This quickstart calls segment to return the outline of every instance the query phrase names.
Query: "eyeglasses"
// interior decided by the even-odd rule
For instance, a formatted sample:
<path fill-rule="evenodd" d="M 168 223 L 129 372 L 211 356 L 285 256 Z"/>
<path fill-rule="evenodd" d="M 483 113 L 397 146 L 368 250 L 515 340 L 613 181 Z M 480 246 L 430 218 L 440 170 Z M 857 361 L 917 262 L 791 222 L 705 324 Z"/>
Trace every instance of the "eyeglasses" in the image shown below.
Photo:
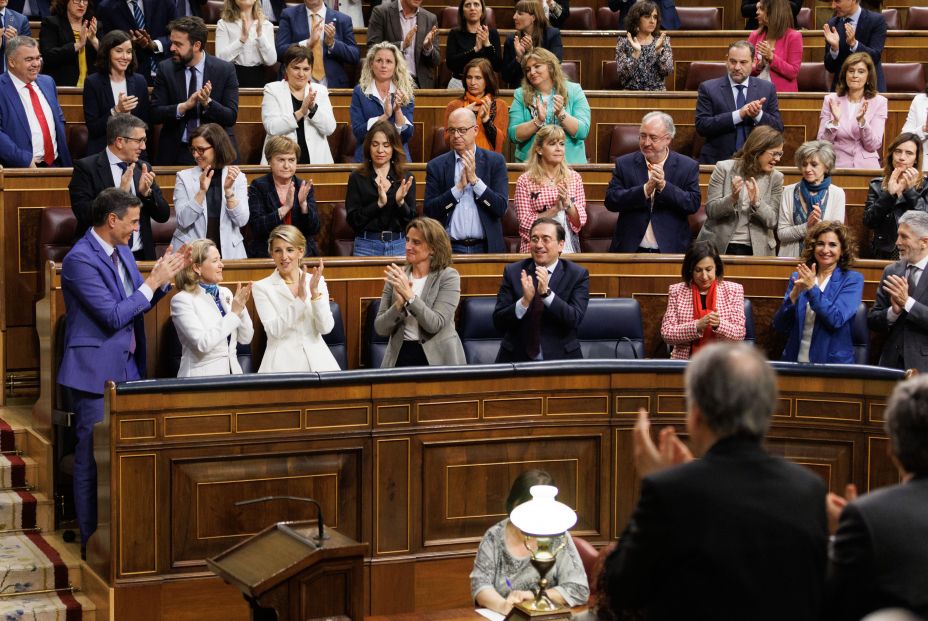
<path fill-rule="evenodd" d="M 456 128 L 450 127 L 446 128 L 446 132 L 450 135 L 457 135 L 464 136 L 467 132 L 476 127 L 476 125 L 464 128 Z"/>
<path fill-rule="evenodd" d="M 89 0 L 71 0 L 74 4 L 79 5 L 87 5 L 89 4 Z"/>
<path fill-rule="evenodd" d="M 120 136 L 120 138 L 129 142 L 135 142 L 141 145 L 146 143 L 146 139 L 145 137 L 139 138 L 135 138 L 127 136 Z"/>
<path fill-rule="evenodd" d="M 784 155 L 784 151 L 775 151 L 771 152 L 770 151 L 766 152 L 773 158 L 776 159 L 780 159 Z"/>
<path fill-rule="evenodd" d="M 658 136 L 643 133 L 639 133 L 639 142 L 649 142 L 656 143 L 662 141 L 667 138 L 669 138 L 669 134 Z"/>
<path fill-rule="evenodd" d="M 213 148 L 212 146 L 202 147 L 197 147 L 191 146 L 189 149 L 192 154 L 203 156 L 205 153 Z"/>

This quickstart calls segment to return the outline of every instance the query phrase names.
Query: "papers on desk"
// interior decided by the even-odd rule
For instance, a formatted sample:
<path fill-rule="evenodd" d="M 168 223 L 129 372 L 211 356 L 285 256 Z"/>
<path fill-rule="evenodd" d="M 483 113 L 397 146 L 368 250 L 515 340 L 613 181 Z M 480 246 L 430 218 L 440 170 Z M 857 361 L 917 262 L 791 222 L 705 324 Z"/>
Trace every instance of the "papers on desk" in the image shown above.
<path fill-rule="evenodd" d="M 477 608 L 476 612 L 490 621 L 504 621 L 505 617 L 501 614 L 486 608 Z"/>

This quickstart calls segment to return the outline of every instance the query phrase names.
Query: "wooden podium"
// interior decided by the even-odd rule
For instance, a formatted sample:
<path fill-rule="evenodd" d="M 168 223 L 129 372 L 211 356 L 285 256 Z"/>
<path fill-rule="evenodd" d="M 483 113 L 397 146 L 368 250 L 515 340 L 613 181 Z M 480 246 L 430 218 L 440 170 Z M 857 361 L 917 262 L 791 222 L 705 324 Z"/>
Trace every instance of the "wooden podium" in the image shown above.
<path fill-rule="evenodd" d="M 251 608 L 253 621 L 303 621 L 339 618 L 359 621 L 363 619 L 363 557 L 367 547 L 329 528 L 325 530 L 326 537 L 321 543 L 316 540 L 317 522 L 313 521 L 278 522 L 213 558 L 206 561 L 212 571 L 242 591 Z"/>

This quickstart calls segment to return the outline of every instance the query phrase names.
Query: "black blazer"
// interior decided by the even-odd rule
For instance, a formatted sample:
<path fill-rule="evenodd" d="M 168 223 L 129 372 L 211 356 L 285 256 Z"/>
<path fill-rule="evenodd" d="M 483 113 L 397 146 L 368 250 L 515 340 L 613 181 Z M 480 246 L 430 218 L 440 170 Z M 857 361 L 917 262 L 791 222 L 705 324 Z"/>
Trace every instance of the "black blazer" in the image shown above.
<path fill-rule="evenodd" d="M 924 618 L 928 617 L 928 591 L 925 580 L 925 568 L 928 563 L 928 522 L 924 519 L 928 510 L 928 478 L 921 476 L 906 483 L 876 490 L 847 505 L 842 512 L 831 551 L 827 583 L 826 618 L 836 620 L 857 620 L 874 611 L 885 608 L 905 608 Z"/>
<path fill-rule="evenodd" d="M 152 58 L 157 63 L 170 57 L 170 46 L 168 24 L 177 17 L 175 0 L 141 0 L 146 22 L 146 29 L 153 40 L 159 41 L 162 47 L 162 53 L 158 54 L 138 47 L 134 48 L 138 64 L 138 72 L 151 83 L 150 69 Z M 125 0 L 99 0 L 96 12 L 99 22 L 98 35 L 101 39 L 107 33 L 113 30 L 122 30 L 126 32 L 136 28 L 134 16 Z"/>
<path fill-rule="evenodd" d="M 364 175 L 356 171 L 349 176 L 345 202 L 348 224 L 358 233 L 365 231 L 390 231 L 403 233 L 407 224 L 417 215 L 416 204 L 416 185 L 414 180 L 402 204 L 397 205 L 395 197 L 399 182 L 392 175 L 388 176 L 392 183 L 387 193 L 387 204 L 381 209 L 377 204 L 379 195 L 372 176 Z"/>
<path fill-rule="evenodd" d="M 616 549 L 606 558 L 602 580 L 604 594 L 614 611 L 645 610 L 650 621 L 693 620 L 816 621 L 819 617 L 823 595 L 827 540 L 825 505 L 826 487 L 820 478 L 806 468 L 766 454 L 759 442 L 747 438 L 729 437 L 717 441 L 702 458 L 643 478 L 640 498 Z"/>
<path fill-rule="evenodd" d="M 887 36 L 887 24 L 881 13 L 862 9 L 855 32 L 857 44 L 856 52 L 865 52 L 870 54 L 875 66 L 877 77 L 877 87 L 879 92 L 886 92 L 886 86 L 881 59 Z M 836 57 L 832 58 L 829 44 L 825 42 L 824 64 L 827 71 L 833 74 L 831 90 L 835 90 L 837 84 L 838 74 L 844 62 L 851 52 L 847 44 L 843 26 L 839 28 L 838 17 L 833 17 L 826 23 L 831 27 L 837 29 L 839 36 L 839 50 Z"/>
<path fill-rule="evenodd" d="M 586 269 L 562 257 L 550 279 L 550 287 L 556 296 L 550 305 L 545 307 L 542 319 L 541 349 L 544 360 L 581 359 L 582 353 L 577 336 L 577 329 L 583 318 L 589 301 L 589 275 Z M 503 338 L 496 362 L 517 362 L 529 360 L 526 352 L 527 328 L 526 314 L 521 320 L 516 317 L 515 306 L 522 297 L 521 273 L 524 269 L 528 275 L 534 277 L 536 267 L 533 259 L 529 258 L 506 266 L 499 291 L 493 317 L 494 325 Z"/>
<path fill-rule="evenodd" d="M 269 258 L 268 241 L 270 232 L 277 226 L 284 223 L 278 216 L 280 201 L 274 185 L 272 173 L 268 173 L 252 181 L 248 189 L 249 223 L 251 239 L 246 250 L 249 258 Z M 321 228 L 313 188 L 307 195 L 308 214 L 303 214 L 298 203 L 298 193 L 304 182 L 295 176 L 294 202 L 291 211 L 291 224 L 297 227 L 305 237 L 307 243 L 306 256 L 319 256 L 319 250 L 315 238 Z"/>
<path fill-rule="evenodd" d="M 891 259 L 896 246 L 899 218 L 908 210 L 928 211 L 928 180 L 925 181 L 921 191 L 910 188 L 905 191 L 901 197 L 897 197 L 884 190 L 882 176 L 870 180 L 863 219 L 865 225 L 875 231 L 872 243 L 872 249 L 875 259 Z"/>
<path fill-rule="evenodd" d="M 92 224 L 91 206 L 94 198 L 105 189 L 114 187 L 113 179 L 106 151 L 75 161 L 71 180 L 69 184 L 69 192 L 72 209 L 78 222 L 77 236 L 79 239 Z M 151 220 L 161 223 L 167 222 L 170 216 L 170 208 L 163 196 L 159 186 L 155 182 L 148 197 L 137 195 L 142 202 L 140 222 L 140 232 L 145 260 L 155 260 L 155 249 L 151 226 Z M 149 168 L 148 162 L 138 162 L 134 172 L 134 187 L 138 188 L 142 164 Z"/>
<path fill-rule="evenodd" d="M 86 155 L 91 155 L 101 152 L 106 146 L 106 124 L 111 116 L 110 111 L 115 105 L 111 84 L 109 76 L 98 72 L 94 72 L 88 76 L 84 83 L 83 102 L 85 121 L 88 131 L 88 141 Z M 128 96 L 136 96 L 139 104 L 131 113 L 138 117 L 152 128 L 151 107 L 147 83 L 144 77 L 137 73 L 126 75 L 126 82 Z"/>
<path fill-rule="evenodd" d="M 43 58 L 43 65 L 42 72 L 52 77 L 58 87 L 67 86 L 76 86 L 79 77 L 78 54 L 74 48 L 74 37 L 72 28 L 67 18 L 51 15 L 42 19 L 40 32 L 39 43 L 40 52 Z M 88 78 L 95 70 L 94 65 L 96 57 L 96 51 L 89 42 L 84 46 Z"/>
<path fill-rule="evenodd" d="M 188 118 L 195 115 L 197 109 L 192 109 L 181 119 L 176 118 L 177 105 L 188 99 L 185 72 L 187 66 L 175 64 L 171 59 L 160 62 L 152 95 L 152 114 L 154 122 L 162 124 L 155 160 L 155 164 L 172 165 L 193 163 L 187 144 L 181 141 Z M 224 127 L 232 142 L 233 147 L 237 148 L 233 129 L 237 119 L 239 96 L 239 86 L 234 66 L 228 62 L 207 54 L 202 79 L 204 84 L 208 81 L 212 83 L 211 102 L 205 109 L 200 106 L 200 124 L 215 123 Z"/>
<path fill-rule="evenodd" d="M 516 58 L 514 43 L 515 32 L 507 36 L 504 46 L 502 66 L 502 78 L 509 88 L 520 88 L 523 77 L 523 71 L 520 63 Z M 556 28 L 549 26 L 542 35 L 539 46 L 553 53 L 559 60 L 563 62 L 563 46 L 560 31 Z"/>

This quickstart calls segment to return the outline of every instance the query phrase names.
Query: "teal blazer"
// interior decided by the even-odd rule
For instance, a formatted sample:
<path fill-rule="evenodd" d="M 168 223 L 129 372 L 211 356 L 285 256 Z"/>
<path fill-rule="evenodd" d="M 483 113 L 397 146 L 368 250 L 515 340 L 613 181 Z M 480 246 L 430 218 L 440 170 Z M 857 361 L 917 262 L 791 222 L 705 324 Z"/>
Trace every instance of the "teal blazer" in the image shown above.
<path fill-rule="evenodd" d="M 587 164 L 585 142 L 590 130 L 590 108 L 582 88 L 579 84 L 567 81 L 568 100 L 566 106 L 567 113 L 579 120 L 579 128 L 574 136 L 567 135 L 565 147 L 565 159 L 568 164 Z M 528 160 L 531 148 L 534 141 L 534 135 L 525 142 L 516 141 L 515 128 L 521 124 L 532 119 L 532 112 L 523 100 L 522 87 L 514 90 L 513 102 L 510 107 L 508 136 L 510 141 L 515 145 L 515 162 L 524 162 Z"/>

